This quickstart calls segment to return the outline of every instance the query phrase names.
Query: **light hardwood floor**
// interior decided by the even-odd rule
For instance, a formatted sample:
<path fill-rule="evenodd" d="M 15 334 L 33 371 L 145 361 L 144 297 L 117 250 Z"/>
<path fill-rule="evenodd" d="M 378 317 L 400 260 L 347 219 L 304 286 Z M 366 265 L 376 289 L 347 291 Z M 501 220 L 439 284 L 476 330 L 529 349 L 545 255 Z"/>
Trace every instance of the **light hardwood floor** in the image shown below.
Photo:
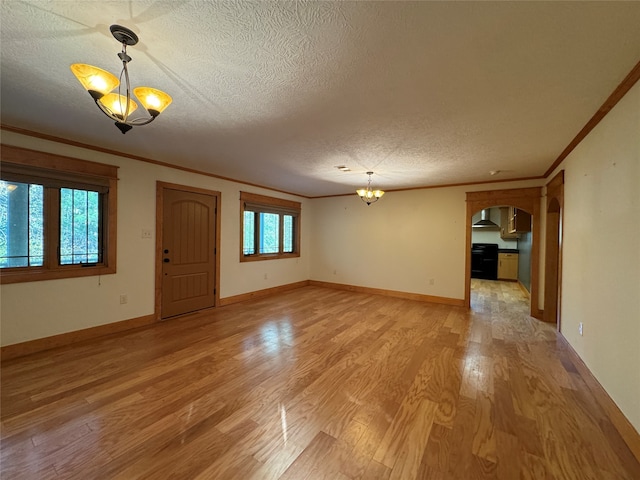
<path fill-rule="evenodd" d="M 2 364 L 2 479 L 135 479 L 442 479 L 640 479 L 640 466 L 576 370 L 567 347 L 552 327 L 527 316 L 527 300 L 514 282 L 473 281 L 472 310 L 308 286 L 277 296 L 242 303 L 91 342 L 24 357 Z"/>

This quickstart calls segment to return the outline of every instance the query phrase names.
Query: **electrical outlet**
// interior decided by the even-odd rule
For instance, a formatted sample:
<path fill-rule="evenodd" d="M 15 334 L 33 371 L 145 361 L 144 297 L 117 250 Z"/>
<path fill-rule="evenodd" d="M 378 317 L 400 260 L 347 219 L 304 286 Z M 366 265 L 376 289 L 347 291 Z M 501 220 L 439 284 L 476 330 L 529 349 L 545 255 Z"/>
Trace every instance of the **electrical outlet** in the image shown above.
<path fill-rule="evenodd" d="M 578 329 L 580 336 L 583 336 L 583 324 L 584 323 L 580 322 L 578 328 Z"/>
<path fill-rule="evenodd" d="M 150 229 L 145 229 L 143 228 L 141 232 L 141 238 L 146 239 L 151 239 L 152 237 L 152 233 Z"/>
<path fill-rule="evenodd" d="M 435 283 L 435 279 L 431 278 L 429 281 L 429 285 L 434 285 Z"/>
<path fill-rule="evenodd" d="M 267 280 L 268 279 L 268 275 L 266 272 L 264 275 L 264 280 Z"/>
<path fill-rule="evenodd" d="M 333 271 L 333 275 L 337 275 L 337 271 L 335 268 Z"/>
<path fill-rule="evenodd" d="M 125 294 L 121 294 L 120 297 L 120 304 L 127 304 L 128 302 L 128 296 Z"/>

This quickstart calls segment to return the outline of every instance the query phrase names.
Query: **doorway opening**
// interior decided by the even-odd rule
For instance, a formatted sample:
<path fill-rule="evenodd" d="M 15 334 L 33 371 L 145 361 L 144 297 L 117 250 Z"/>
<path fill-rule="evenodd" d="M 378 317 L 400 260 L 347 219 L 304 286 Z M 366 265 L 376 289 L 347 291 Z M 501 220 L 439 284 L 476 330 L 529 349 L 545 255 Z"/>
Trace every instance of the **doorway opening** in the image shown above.
<path fill-rule="evenodd" d="M 541 187 L 475 192 L 467 192 L 466 241 L 465 294 L 465 303 L 469 308 L 471 304 L 471 286 L 473 230 L 472 226 L 474 214 L 493 207 L 505 207 L 529 214 L 530 236 L 529 262 L 530 303 L 529 314 L 541 320 L 543 311 L 540 310 L 538 301 L 539 283 L 540 219 L 540 209 Z M 498 259 L 496 257 L 496 282 L 497 276 Z M 517 260 L 511 257 L 510 262 Z M 518 221 L 516 216 L 512 221 Z M 499 233 L 499 227 L 495 229 Z"/>
<path fill-rule="evenodd" d="M 494 205 L 472 214 L 471 226 L 471 309 L 479 311 L 486 311 L 492 307 L 486 303 L 492 298 L 499 298 L 525 308 L 530 312 L 532 234 L 532 220 L 531 213 L 511 205 Z"/>

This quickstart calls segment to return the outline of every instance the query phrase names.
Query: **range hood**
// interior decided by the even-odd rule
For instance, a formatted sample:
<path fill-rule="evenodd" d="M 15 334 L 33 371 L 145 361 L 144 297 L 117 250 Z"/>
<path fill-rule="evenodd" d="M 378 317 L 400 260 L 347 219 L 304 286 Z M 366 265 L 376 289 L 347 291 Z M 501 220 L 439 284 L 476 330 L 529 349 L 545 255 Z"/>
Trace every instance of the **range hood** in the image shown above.
<path fill-rule="evenodd" d="M 473 225 L 473 228 L 496 229 L 499 229 L 499 226 L 490 220 L 490 213 L 489 209 L 485 209 L 481 211 L 481 219 Z"/>

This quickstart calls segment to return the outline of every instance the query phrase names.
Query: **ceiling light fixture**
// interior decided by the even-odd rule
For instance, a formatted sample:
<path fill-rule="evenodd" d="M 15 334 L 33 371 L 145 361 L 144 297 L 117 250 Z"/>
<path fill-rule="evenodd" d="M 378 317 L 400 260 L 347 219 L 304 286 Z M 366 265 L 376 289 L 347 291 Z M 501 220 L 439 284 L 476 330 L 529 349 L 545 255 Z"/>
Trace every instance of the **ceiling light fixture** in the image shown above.
<path fill-rule="evenodd" d="M 366 173 L 369 177 L 367 187 L 356 190 L 356 192 L 361 199 L 368 205 L 376 202 L 383 196 L 385 192 L 381 190 L 371 190 L 371 176 L 375 173 L 370 171 Z"/>
<path fill-rule="evenodd" d="M 140 117 L 133 119 L 129 117 L 137 108 L 137 104 L 131 99 L 129 75 L 127 65 L 132 59 L 126 52 L 126 47 L 138 44 L 138 36 L 130 29 L 117 25 L 111 25 L 110 30 L 115 39 L 122 43 L 122 51 L 118 55 L 123 65 L 119 79 L 110 73 L 97 67 L 85 64 L 74 64 L 70 66 L 72 72 L 88 92 L 103 113 L 113 120 L 123 134 L 130 130 L 135 126 L 145 125 L 151 122 L 168 107 L 172 100 L 170 96 L 164 92 L 150 87 L 136 87 L 132 91 L 151 117 Z M 124 74 L 126 95 L 121 94 L 121 82 Z M 117 87 L 117 93 L 111 92 Z"/>

